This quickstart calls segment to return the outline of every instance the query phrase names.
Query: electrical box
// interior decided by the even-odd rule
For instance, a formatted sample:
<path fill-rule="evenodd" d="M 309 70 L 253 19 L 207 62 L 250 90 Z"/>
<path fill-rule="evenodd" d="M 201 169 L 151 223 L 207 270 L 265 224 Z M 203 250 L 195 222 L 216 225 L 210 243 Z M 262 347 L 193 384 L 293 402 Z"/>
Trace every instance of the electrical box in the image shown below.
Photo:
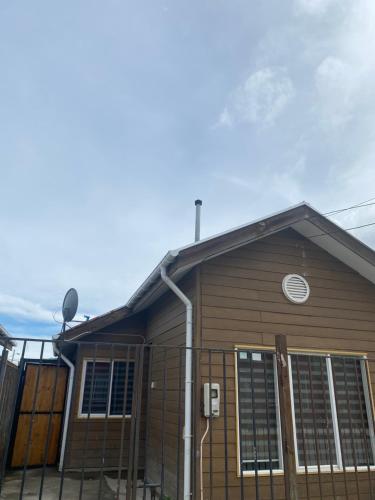
<path fill-rule="evenodd" d="M 205 383 L 203 387 L 203 413 L 206 418 L 213 417 L 220 417 L 220 385 L 217 383 Z"/>

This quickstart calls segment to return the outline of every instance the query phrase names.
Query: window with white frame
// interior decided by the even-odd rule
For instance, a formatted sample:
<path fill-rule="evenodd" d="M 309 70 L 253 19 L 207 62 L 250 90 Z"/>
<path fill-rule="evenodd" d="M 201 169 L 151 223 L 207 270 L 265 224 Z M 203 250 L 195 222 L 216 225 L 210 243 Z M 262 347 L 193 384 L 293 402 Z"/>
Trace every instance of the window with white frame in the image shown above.
<path fill-rule="evenodd" d="M 85 360 L 83 367 L 83 375 L 81 391 L 80 416 L 94 416 L 98 417 L 131 415 L 134 378 L 134 362 L 121 360 L 106 361 L 100 360 Z"/>
<path fill-rule="evenodd" d="M 375 446 L 372 421 L 372 411 L 366 371 L 365 360 L 357 357 L 293 354 L 289 356 L 291 380 L 297 466 L 304 469 L 331 468 L 332 465 L 336 469 L 374 466 Z"/>
<path fill-rule="evenodd" d="M 238 402 L 240 471 L 245 472 L 265 471 L 270 470 L 274 471 L 282 469 L 282 462 L 279 415 L 278 407 L 277 382 L 275 366 L 275 355 L 271 352 L 241 351 L 237 352 L 238 382 Z"/>
<path fill-rule="evenodd" d="M 296 460 L 298 471 L 337 470 L 375 466 L 375 444 L 370 392 L 365 359 L 359 357 L 298 353 L 289 355 L 289 370 L 291 389 L 293 424 L 296 450 Z M 239 454 L 240 471 L 244 473 L 266 472 L 282 470 L 282 452 L 275 353 L 271 352 L 260 352 L 240 349 L 237 353 L 237 361 L 238 381 L 237 385 Z"/>

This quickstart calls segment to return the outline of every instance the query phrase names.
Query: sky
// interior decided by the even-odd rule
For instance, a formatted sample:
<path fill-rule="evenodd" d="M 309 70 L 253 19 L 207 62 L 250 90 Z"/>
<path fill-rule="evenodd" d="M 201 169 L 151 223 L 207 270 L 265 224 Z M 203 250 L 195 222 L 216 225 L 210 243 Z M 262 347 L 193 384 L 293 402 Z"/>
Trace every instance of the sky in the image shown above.
<path fill-rule="evenodd" d="M 375 197 L 375 3 L 371 0 L 270 0 L 255 3 L 244 0 L 147 0 L 67 1 L 58 3 L 45 0 L 2 0 L 0 9 L 0 322 L 14 336 L 49 337 L 60 330 L 59 313 L 65 292 L 70 286 L 79 290 L 79 319 L 85 314 L 93 316 L 123 305 L 168 250 L 192 242 L 194 235 L 194 199 L 202 198 L 202 238 L 305 201 L 324 213 Z M 375 221 L 375 206 L 342 213 L 333 219 L 345 228 Z M 354 235 L 375 248 L 374 227 L 353 231 Z"/>

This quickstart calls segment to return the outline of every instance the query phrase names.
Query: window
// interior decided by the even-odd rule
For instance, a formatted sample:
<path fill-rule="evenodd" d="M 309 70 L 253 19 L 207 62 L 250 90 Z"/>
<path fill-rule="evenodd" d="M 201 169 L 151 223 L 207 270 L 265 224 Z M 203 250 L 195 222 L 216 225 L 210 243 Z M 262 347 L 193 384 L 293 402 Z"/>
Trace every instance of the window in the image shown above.
<path fill-rule="evenodd" d="M 289 372 L 291 388 L 292 412 L 297 470 L 304 472 L 324 471 L 371 467 L 375 466 L 375 441 L 371 403 L 365 359 L 360 357 L 314 354 L 303 354 L 291 353 L 289 357 Z M 238 437 L 239 471 L 247 474 L 266 473 L 283 470 L 276 362 L 275 353 L 241 349 L 236 352 L 237 371 Z"/>
<path fill-rule="evenodd" d="M 371 422 L 371 410 L 367 403 L 370 404 L 367 387 L 363 384 L 363 380 L 367 381 L 364 362 L 359 359 L 351 359 L 332 357 L 332 369 L 336 395 L 336 400 L 338 423 L 338 428 L 341 435 L 341 448 L 342 462 L 345 467 L 356 466 L 365 466 L 374 464 L 374 435 L 370 436 L 369 419 Z"/>
<path fill-rule="evenodd" d="M 337 460 L 334 437 L 334 433 L 327 366 L 325 358 L 321 356 L 307 356 L 291 355 L 291 366 L 294 406 L 294 417 L 295 439 L 297 451 L 297 463 L 303 467 L 331 465 L 337 465 Z"/>
<path fill-rule="evenodd" d="M 88 415 L 105 417 L 108 413 L 108 416 L 122 416 L 131 414 L 132 400 L 134 380 L 134 362 L 118 360 L 113 361 L 91 360 L 85 360 L 83 371 L 83 382 L 81 394 L 80 416 L 88 416 Z M 124 400 L 126 393 L 126 403 Z"/>
<path fill-rule="evenodd" d="M 279 421 L 276 372 L 275 367 L 275 356 L 272 352 L 268 353 L 251 351 L 238 351 L 237 356 L 238 378 L 238 392 L 240 463 L 240 470 L 253 472 L 258 471 L 278 470 L 282 469 L 281 458 L 280 428 Z"/>
<path fill-rule="evenodd" d="M 352 467 L 366 467 L 374 465 L 374 437 L 370 430 L 369 422 L 371 418 L 370 399 L 367 384 L 367 378 L 364 360 L 359 358 L 332 356 L 293 354 L 289 356 L 290 368 L 297 467 L 304 470 L 328 469 L 332 467 L 339 470 Z"/>

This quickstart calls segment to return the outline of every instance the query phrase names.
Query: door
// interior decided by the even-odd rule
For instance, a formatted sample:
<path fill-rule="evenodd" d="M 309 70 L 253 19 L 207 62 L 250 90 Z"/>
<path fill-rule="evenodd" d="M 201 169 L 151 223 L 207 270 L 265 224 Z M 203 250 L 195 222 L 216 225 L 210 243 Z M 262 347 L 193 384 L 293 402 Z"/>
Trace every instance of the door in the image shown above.
<path fill-rule="evenodd" d="M 64 408 L 67 377 L 67 368 L 35 363 L 27 363 L 25 373 L 20 406 L 18 416 L 11 462 L 11 466 L 15 467 L 47 465 L 54 465 L 57 460 L 58 448 Z"/>

